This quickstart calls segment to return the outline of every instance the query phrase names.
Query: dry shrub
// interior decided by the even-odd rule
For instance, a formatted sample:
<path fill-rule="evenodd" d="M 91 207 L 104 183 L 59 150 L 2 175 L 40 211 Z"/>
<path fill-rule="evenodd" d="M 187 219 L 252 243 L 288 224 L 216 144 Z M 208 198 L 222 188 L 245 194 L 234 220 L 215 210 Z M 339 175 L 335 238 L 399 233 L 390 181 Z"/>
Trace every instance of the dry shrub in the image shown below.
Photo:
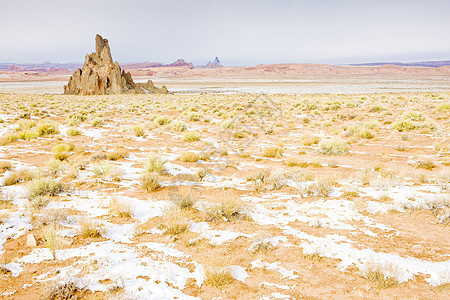
<path fill-rule="evenodd" d="M 38 210 L 45 207 L 51 200 L 51 198 L 47 196 L 45 196 L 40 195 L 30 199 L 28 204 L 31 209 Z"/>
<path fill-rule="evenodd" d="M 187 162 L 195 162 L 199 160 L 200 158 L 200 157 L 197 153 L 193 152 L 183 152 L 180 158 L 184 161 Z"/>
<path fill-rule="evenodd" d="M 120 201 L 115 198 L 113 198 L 109 203 L 109 210 L 112 215 L 125 218 L 130 218 L 132 215 L 132 210 L 131 203 L 127 201 Z"/>
<path fill-rule="evenodd" d="M 34 172 L 28 169 L 22 169 L 20 170 L 11 172 L 4 177 L 4 185 L 7 186 L 16 184 L 20 182 L 27 181 L 29 181 L 36 177 L 36 172 Z"/>
<path fill-rule="evenodd" d="M 228 221 L 247 218 L 245 211 L 245 207 L 243 203 L 239 200 L 238 196 L 229 194 L 220 197 L 217 203 L 215 203 L 209 208 L 208 213 L 215 219 L 222 219 Z"/>
<path fill-rule="evenodd" d="M 216 288 L 219 288 L 225 285 L 230 284 L 233 280 L 233 278 L 230 271 L 225 268 L 221 268 L 215 267 L 216 268 L 211 268 L 205 271 L 205 284 L 210 285 Z"/>
<path fill-rule="evenodd" d="M 189 186 L 185 186 L 177 185 L 179 186 L 174 186 L 171 190 L 169 195 L 175 205 L 182 209 L 185 209 L 192 208 L 198 200 L 199 198 L 199 193 L 193 188 Z"/>
<path fill-rule="evenodd" d="M 102 231 L 100 226 L 98 222 L 90 220 L 86 218 L 83 218 L 80 222 L 80 224 L 79 235 L 84 238 L 97 238 L 102 236 Z"/>
<path fill-rule="evenodd" d="M 76 283 L 72 281 L 67 281 L 69 282 L 61 283 L 53 283 L 48 289 L 47 295 L 44 296 L 43 299 L 48 300 L 75 300 L 81 298 L 77 295 L 84 293 L 84 289 L 78 287 Z"/>
<path fill-rule="evenodd" d="M 140 178 L 141 186 L 148 192 L 154 191 L 160 187 L 160 185 L 158 181 L 158 174 L 144 172 L 141 176 Z"/>
<path fill-rule="evenodd" d="M 27 186 L 27 195 L 28 199 L 32 199 L 39 196 L 54 196 L 63 191 L 64 191 L 64 187 L 62 183 L 54 179 L 50 178 L 42 177 L 44 178 L 38 178 L 31 181 Z"/>
<path fill-rule="evenodd" d="M 390 288 L 395 286 L 399 283 L 396 278 L 399 272 L 399 267 L 389 262 L 381 262 L 369 261 L 365 263 L 362 269 L 363 276 L 370 281 L 375 282 L 379 288 Z"/>
<path fill-rule="evenodd" d="M 428 170 L 433 170 L 436 166 L 434 162 L 430 160 L 421 160 L 416 163 L 416 168 L 420 168 Z"/>
<path fill-rule="evenodd" d="M 144 172 L 150 173 L 154 173 L 161 174 L 165 172 L 166 171 L 164 165 L 166 162 L 166 160 L 163 160 L 161 157 L 153 155 L 148 158 L 146 162 L 143 163 L 143 166 Z"/>
<path fill-rule="evenodd" d="M 180 208 L 176 206 L 171 206 L 166 208 L 163 214 L 161 226 L 165 231 L 165 234 L 172 235 L 177 235 L 182 233 L 187 230 L 188 226 L 188 221 L 186 216 L 186 212 Z"/>
<path fill-rule="evenodd" d="M 348 147 L 347 143 L 341 140 L 333 139 L 335 140 L 324 140 L 319 143 L 319 153 L 327 155 L 342 155 L 347 153 L 348 151 Z"/>
<path fill-rule="evenodd" d="M 44 232 L 43 240 L 44 242 L 44 246 L 48 248 L 51 252 L 53 259 L 56 259 L 56 251 L 59 245 L 59 237 L 57 229 L 58 228 L 54 225 L 49 226 Z"/>
<path fill-rule="evenodd" d="M 129 156 L 128 150 L 127 150 L 123 148 L 118 148 L 110 152 L 107 152 L 106 155 L 106 159 L 113 161 L 117 160 L 121 158 L 125 158 Z"/>
<path fill-rule="evenodd" d="M 190 131 L 192 132 L 186 132 L 184 135 L 184 140 L 188 142 L 192 142 L 200 140 L 201 136 L 199 132 L 195 131 Z"/>
<path fill-rule="evenodd" d="M 272 147 L 268 147 L 263 150 L 263 156 L 268 158 L 272 158 L 281 156 L 283 153 L 284 152 L 282 148 L 275 146 L 270 146 Z"/>

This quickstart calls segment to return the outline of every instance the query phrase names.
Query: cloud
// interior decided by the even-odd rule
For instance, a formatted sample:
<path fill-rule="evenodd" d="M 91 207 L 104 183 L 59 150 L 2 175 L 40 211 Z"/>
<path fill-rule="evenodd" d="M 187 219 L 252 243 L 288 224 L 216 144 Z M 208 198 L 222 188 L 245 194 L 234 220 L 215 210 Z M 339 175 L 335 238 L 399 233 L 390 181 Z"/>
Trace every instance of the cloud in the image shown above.
<path fill-rule="evenodd" d="M 94 50 L 94 37 L 97 32 L 110 40 L 113 58 L 121 62 L 153 61 L 170 62 L 181 57 L 196 64 L 203 64 L 217 55 L 225 65 L 239 65 L 282 62 L 349 63 L 373 60 L 450 59 L 450 18 L 446 15 L 450 9 L 450 2 L 445 0 L 424 1 L 388 0 L 371 1 L 367 0 L 285 0 L 275 1 L 260 0 L 238 1 L 208 0 L 178 1 L 174 0 L 158 1 L 50 1 L 17 1 L 1 1 L 0 9 L 3 13 L 0 23 L 0 27 L 7 30 L 0 30 L 0 62 L 83 61 L 85 54 Z"/>

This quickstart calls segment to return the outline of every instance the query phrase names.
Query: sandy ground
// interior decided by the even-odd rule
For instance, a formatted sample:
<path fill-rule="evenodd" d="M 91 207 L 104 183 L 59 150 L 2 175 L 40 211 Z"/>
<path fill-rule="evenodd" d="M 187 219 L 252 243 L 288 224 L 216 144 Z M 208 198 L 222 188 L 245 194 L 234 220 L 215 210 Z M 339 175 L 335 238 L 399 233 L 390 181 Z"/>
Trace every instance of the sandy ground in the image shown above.
<path fill-rule="evenodd" d="M 0 182 L 1 186 L 0 213 L 0 297 L 4 299 L 50 299 L 52 290 L 65 297 L 76 295 L 88 299 L 447 299 L 450 285 L 450 194 L 450 92 L 416 92 L 420 89 L 445 89 L 446 82 L 431 79 L 362 81 L 347 79 L 339 82 L 346 90 L 323 78 L 318 82 L 289 82 L 297 92 L 292 95 L 281 94 L 264 96 L 244 93 L 210 94 L 74 96 L 36 94 L 46 88 L 44 83 L 33 93 L 0 94 Z M 243 81 L 202 81 L 185 86 L 176 81 L 154 81 L 169 87 L 192 90 L 225 88 L 230 93 L 234 88 L 285 89 L 279 82 Z M 414 91 L 375 93 L 384 85 L 400 86 Z M 303 87 L 312 91 L 339 90 L 339 94 L 319 94 L 301 95 Z M 180 196 L 194 200 L 191 207 L 180 209 Z M 149 177 L 158 183 L 155 189 L 144 189 Z M 59 183 L 63 184 L 62 190 L 50 191 Z M 364 94 L 354 94 L 359 89 L 366 89 Z"/>
<path fill-rule="evenodd" d="M 149 79 L 154 81 L 157 86 L 166 85 L 172 93 L 234 93 L 238 92 L 251 93 L 290 94 L 303 94 L 326 93 L 347 94 L 370 93 L 425 91 L 450 91 L 450 76 L 404 76 L 392 75 L 378 76 L 374 75 L 368 76 L 351 76 L 341 75 L 339 76 L 299 76 L 280 79 L 242 78 L 210 78 L 206 77 L 178 78 L 133 77 L 136 82 L 144 82 Z M 63 86 L 67 81 L 38 81 L 36 82 L 0 82 L 0 92 L 7 93 L 40 93 L 59 94 L 63 92 Z"/>

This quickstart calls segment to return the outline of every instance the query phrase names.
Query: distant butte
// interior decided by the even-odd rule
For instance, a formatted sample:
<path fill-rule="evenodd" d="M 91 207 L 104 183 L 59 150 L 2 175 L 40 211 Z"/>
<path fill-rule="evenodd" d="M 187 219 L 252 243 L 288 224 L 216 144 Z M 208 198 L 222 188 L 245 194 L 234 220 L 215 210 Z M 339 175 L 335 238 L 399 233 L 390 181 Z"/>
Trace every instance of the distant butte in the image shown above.
<path fill-rule="evenodd" d="M 168 91 L 166 87 L 158 88 L 154 86 L 153 82 L 149 80 L 145 83 L 134 83 L 131 74 L 122 70 L 117 62 L 113 63 L 108 40 L 103 38 L 97 34 L 95 39 L 96 43 L 95 47 L 96 51 L 85 57 L 85 61 L 82 69 L 77 69 L 70 79 L 67 85 L 64 86 L 64 94 L 87 95 L 122 94 L 130 93 L 141 94 L 153 94 L 158 93 L 167 95 Z"/>

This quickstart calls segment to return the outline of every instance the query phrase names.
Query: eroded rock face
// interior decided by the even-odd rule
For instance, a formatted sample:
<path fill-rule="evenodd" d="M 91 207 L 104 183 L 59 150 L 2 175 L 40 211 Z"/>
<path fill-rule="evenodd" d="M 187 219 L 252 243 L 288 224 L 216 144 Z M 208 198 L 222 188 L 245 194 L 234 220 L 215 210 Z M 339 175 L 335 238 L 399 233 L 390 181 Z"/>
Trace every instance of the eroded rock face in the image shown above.
<path fill-rule="evenodd" d="M 113 63 L 108 40 L 103 38 L 97 34 L 96 37 L 96 52 L 86 55 L 84 64 L 82 69 L 77 69 L 70 79 L 67 85 L 64 86 L 64 94 L 89 95 L 115 94 L 132 93 L 138 93 L 142 94 L 149 93 L 159 93 L 168 94 L 167 87 L 157 88 L 150 80 L 143 84 L 139 83 L 134 83 L 130 73 L 122 70 L 117 62 Z"/>

